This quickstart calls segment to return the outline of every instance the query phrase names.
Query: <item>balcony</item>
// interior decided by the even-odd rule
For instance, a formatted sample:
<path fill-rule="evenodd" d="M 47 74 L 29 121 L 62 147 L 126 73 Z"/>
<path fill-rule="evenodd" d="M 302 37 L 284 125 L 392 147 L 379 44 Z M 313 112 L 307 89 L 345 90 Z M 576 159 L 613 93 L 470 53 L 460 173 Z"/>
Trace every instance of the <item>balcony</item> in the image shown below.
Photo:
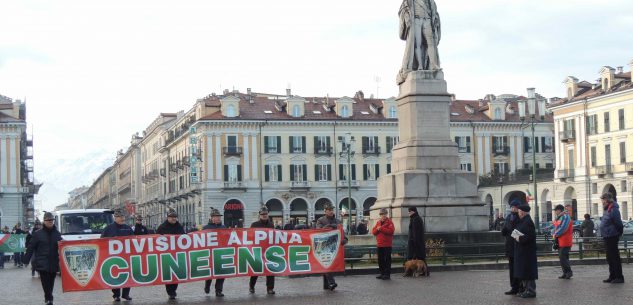
<path fill-rule="evenodd" d="M 633 162 L 627 162 L 625 165 L 625 172 L 626 170 L 629 174 L 633 174 Z"/>
<path fill-rule="evenodd" d="M 306 190 L 310 188 L 309 182 L 307 181 L 291 181 L 291 186 L 290 184 L 291 190 Z"/>
<path fill-rule="evenodd" d="M 314 152 L 315 155 L 332 155 L 332 147 L 315 147 Z"/>
<path fill-rule="evenodd" d="M 599 166 L 595 167 L 594 172 L 594 174 L 600 176 L 598 177 L 604 176 L 610 174 L 612 174 L 614 170 L 614 166 L 612 165 L 601 165 L 603 166 Z"/>
<path fill-rule="evenodd" d="M 567 142 L 576 140 L 575 139 L 575 130 L 566 130 L 559 132 L 559 137 L 562 142 Z"/>
<path fill-rule="evenodd" d="M 558 170 L 558 178 L 561 179 L 566 179 L 573 178 L 575 174 L 574 169 L 564 169 L 562 170 Z"/>
<path fill-rule="evenodd" d="M 363 146 L 362 151 L 363 155 L 380 155 L 380 147 L 378 146 Z"/>
<path fill-rule="evenodd" d="M 508 146 L 502 145 L 504 146 L 494 146 L 493 149 L 494 156 L 504 155 L 505 156 L 509 155 L 510 151 L 510 147 Z"/>
<path fill-rule="evenodd" d="M 339 188 L 347 188 L 348 186 L 348 181 L 346 180 L 339 180 L 337 184 Z M 352 180 L 351 183 L 351 187 L 358 188 L 359 186 L 359 181 L 355 180 Z"/>
<path fill-rule="evenodd" d="M 223 147 L 223 152 L 224 156 L 241 156 L 243 152 L 242 147 L 233 146 L 229 146 L 227 147 Z"/>
<path fill-rule="evenodd" d="M 245 191 L 246 189 L 246 184 L 241 181 L 225 181 L 223 185 L 223 190 L 241 190 Z"/>
<path fill-rule="evenodd" d="M 470 151 L 470 146 L 458 146 L 458 153 L 469 153 Z"/>

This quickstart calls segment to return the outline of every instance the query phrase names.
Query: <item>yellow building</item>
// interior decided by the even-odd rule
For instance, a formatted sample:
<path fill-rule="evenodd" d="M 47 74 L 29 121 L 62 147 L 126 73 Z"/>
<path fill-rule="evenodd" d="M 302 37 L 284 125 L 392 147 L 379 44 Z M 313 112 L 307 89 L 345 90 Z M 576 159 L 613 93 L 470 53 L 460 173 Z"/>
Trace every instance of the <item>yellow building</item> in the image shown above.
<path fill-rule="evenodd" d="M 599 73 L 600 78 L 597 83 L 580 81 L 571 75 L 564 80 L 568 97 L 549 107 L 554 114 L 556 134 L 556 158 L 557 170 L 552 199 L 552 203 L 571 203 L 580 216 L 585 213 L 597 216 L 603 214 L 599 198 L 602 193 L 609 192 L 616 196 L 624 219 L 632 218 L 633 188 L 633 85 L 630 71 L 625 73 L 622 67 L 614 68 L 603 66 Z"/>

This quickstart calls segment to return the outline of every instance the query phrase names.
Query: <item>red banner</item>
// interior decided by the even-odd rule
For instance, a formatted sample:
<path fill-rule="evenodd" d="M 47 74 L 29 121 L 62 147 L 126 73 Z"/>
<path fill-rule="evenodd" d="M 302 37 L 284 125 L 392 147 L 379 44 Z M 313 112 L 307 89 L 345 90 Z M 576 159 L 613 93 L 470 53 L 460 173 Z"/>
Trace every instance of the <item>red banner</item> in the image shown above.
<path fill-rule="evenodd" d="M 340 272 L 344 270 L 343 230 L 339 225 L 339 230 L 298 230 L 288 231 L 252 228 L 248 229 L 225 229 L 200 231 L 182 235 L 148 235 L 69 241 L 60 241 L 59 249 L 63 291 L 82 291 L 179 283 L 212 279 L 259 275 L 272 275 L 281 276 L 316 273 Z"/>

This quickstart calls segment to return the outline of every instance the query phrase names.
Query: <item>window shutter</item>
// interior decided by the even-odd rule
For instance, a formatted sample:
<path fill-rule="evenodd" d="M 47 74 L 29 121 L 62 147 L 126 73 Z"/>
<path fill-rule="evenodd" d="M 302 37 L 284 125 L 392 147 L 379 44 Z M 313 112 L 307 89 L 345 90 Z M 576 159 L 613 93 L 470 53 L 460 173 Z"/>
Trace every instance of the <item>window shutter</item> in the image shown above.
<path fill-rule="evenodd" d="M 319 145 L 318 140 L 318 136 L 314 136 L 314 152 L 316 153 L 318 150 Z"/>
<path fill-rule="evenodd" d="M 344 175 L 343 170 L 344 172 L 344 168 L 343 164 L 339 164 L 339 180 L 344 180 Z"/>
<path fill-rule="evenodd" d="M 387 174 L 390 174 L 391 172 L 391 164 L 387 164 Z"/>
<path fill-rule="evenodd" d="M 503 136 L 503 143 L 501 143 L 505 146 L 508 146 L 508 143 L 507 136 Z"/>
<path fill-rule="evenodd" d="M 281 153 L 281 136 L 277 136 L 277 142 L 276 144 L 277 148 L 276 146 L 277 151 L 275 152 L 280 153 Z"/>
<path fill-rule="evenodd" d="M 229 167 L 228 165 L 224 165 L 224 180 L 225 182 L 229 181 Z"/>
<path fill-rule="evenodd" d="M 330 138 L 328 135 L 326 138 L 326 149 L 329 153 L 330 149 Z"/>
<path fill-rule="evenodd" d="M 498 137 L 494 136 L 492 138 L 493 141 L 492 142 L 493 148 L 496 148 L 497 146 L 497 141 Z"/>
<path fill-rule="evenodd" d="M 453 141 L 457 144 L 458 144 L 459 147 L 459 138 L 460 137 L 456 136 L 454 138 L 455 140 Z"/>
<path fill-rule="evenodd" d="M 471 139 L 469 135 L 468 137 L 467 135 L 466 140 L 467 153 L 470 153 L 471 151 L 471 145 L 470 141 Z"/>
<path fill-rule="evenodd" d="M 367 170 L 368 166 L 367 164 L 363 164 L 363 180 L 367 180 L 368 178 L 368 174 Z"/>
<path fill-rule="evenodd" d="M 534 137 L 534 142 L 535 146 L 534 151 L 536 153 L 540 152 L 539 147 L 539 137 Z"/>
<path fill-rule="evenodd" d="M 294 174 L 295 176 L 294 167 L 296 165 L 290 165 L 290 181 L 295 181 L 295 179 Z"/>
<path fill-rule="evenodd" d="M 306 153 L 306 137 L 304 136 L 300 137 L 302 138 L 302 153 Z"/>
<path fill-rule="evenodd" d="M 541 152 L 546 152 L 546 142 L 545 144 L 546 137 L 541 137 Z"/>
<path fill-rule="evenodd" d="M 327 177 L 326 177 L 327 179 L 325 180 L 330 181 L 332 180 L 331 170 L 331 166 L 329 163 L 327 166 Z"/>
<path fill-rule="evenodd" d="M 378 147 L 380 146 L 379 143 L 379 138 L 376 136 L 374 136 L 374 146 L 377 152 Z"/>
<path fill-rule="evenodd" d="M 270 181 L 270 167 L 269 165 L 265 165 L 265 180 L 266 182 Z"/>
<path fill-rule="evenodd" d="M 290 136 L 289 139 L 289 153 L 293 153 L 294 152 L 293 137 L 294 136 Z"/>
<path fill-rule="evenodd" d="M 317 164 L 316 163 L 314 167 L 315 169 L 315 177 L 314 181 L 319 181 L 319 165 Z"/>
<path fill-rule="evenodd" d="M 356 170 L 356 165 L 354 164 L 351 165 L 352 176 L 352 180 L 356 180 L 356 173 L 355 168 Z"/>
<path fill-rule="evenodd" d="M 305 164 L 303 164 L 302 167 L 303 180 L 301 181 L 307 181 L 307 165 Z M 304 138 L 305 140 L 305 137 Z"/>
<path fill-rule="evenodd" d="M 237 165 L 237 172 L 238 178 L 237 176 L 237 181 L 242 181 L 242 167 L 241 165 Z"/>
<path fill-rule="evenodd" d="M 277 181 L 282 181 L 282 167 L 281 165 L 277 165 L 277 170 L 278 168 L 277 172 L 278 178 L 277 176 Z"/>
<path fill-rule="evenodd" d="M 529 139 L 528 137 L 524 137 L 523 141 L 524 143 L 523 142 L 524 149 L 524 153 L 528 153 L 529 152 L 529 148 L 530 144 Z"/>
<path fill-rule="evenodd" d="M 264 144 L 265 148 L 264 151 L 265 153 L 269 153 L 269 140 L 268 142 L 269 137 L 268 136 L 264 136 Z"/>
<path fill-rule="evenodd" d="M 388 136 L 386 139 L 386 146 L 387 144 L 386 151 L 387 153 L 391 153 L 393 145 L 393 138 Z"/>
<path fill-rule="evenodd" d="M 363 152 L 367 149 L 368 145 L 368 137 L 364 137 L 363 135 L 362 140 L 362 148 Z"/>
<path fill-rule="evenodd" d="M 375 164 L 375 176 L 376 180 L 380 175 L 379 170 L 379 164 Z"/>

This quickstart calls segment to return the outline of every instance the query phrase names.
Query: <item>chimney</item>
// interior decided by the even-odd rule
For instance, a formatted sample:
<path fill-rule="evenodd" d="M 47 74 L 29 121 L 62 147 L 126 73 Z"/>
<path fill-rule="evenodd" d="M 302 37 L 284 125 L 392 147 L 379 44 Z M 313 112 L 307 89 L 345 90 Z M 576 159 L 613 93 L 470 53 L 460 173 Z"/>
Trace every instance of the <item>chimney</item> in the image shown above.
<path fill-rule="evenodd" d="M 228 95 L 229 94 L 229 90 L 228 89 L 224 89 L 223 93 L 224 95 Z"/>
<path fill-rule="evenodd" d="M 286 95 L 287 97 L 291 97 L 292 95 L 291 94 L 291 90 L 292 89 L 288 88 L 286 90 Z"/>
<path fill-rule="evenodd" d="M 250 95 L 251 95 L 252 91 L 251 92 L 251 88 L 247 88 L 247 94 Z"/>
<path fill-rule="evenodd" d="M 623 66 L 618 66 L 616 72 L 616 73 L 620 74 L 623 73 Z"/>

